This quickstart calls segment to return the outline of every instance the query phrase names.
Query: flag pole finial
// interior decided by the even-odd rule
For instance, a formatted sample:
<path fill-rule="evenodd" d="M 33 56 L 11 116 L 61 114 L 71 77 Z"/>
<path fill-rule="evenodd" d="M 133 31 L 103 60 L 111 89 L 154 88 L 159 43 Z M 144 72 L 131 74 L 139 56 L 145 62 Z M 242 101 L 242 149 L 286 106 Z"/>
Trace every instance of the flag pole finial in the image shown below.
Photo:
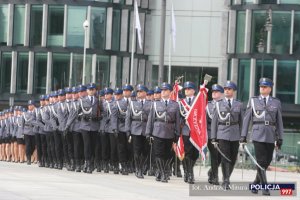
<path fill-rule="evenodd" d="M 211 81 L 212 77 L 211 75 L 205 74 L 204 79 L 204 85 L 206 85 Z"/>

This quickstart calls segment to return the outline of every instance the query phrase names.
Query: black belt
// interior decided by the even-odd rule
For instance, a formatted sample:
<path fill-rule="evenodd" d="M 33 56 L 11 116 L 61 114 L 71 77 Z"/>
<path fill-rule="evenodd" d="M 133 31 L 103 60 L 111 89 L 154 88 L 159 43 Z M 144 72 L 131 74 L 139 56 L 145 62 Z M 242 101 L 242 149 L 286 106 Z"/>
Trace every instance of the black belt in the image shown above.
<path fill-rule="evenodd" d="M 219 122 L 218 125 L 224 125 L 229 126 L 236 125 L 239 123 L 237 122 Z"/>
<path fill-rule="evenodd" d="M 160 122 L 172 124 L 176 122 L 175 121 L 171 121 L 159 120 L 155 120 L 155 122 Z"/>
<path fill-rule="evenodd" d="M 146 120 L 134 119 L 131 120 L 133 121 L 146 122 L 148 121 Z"/>
<path fill-rule="evenodd" d="M 253 125 L 258 124 L 262 124 L 268 126 L 276 126 L 276 123 L 275 122 L 265 121 L 255 121 L 254 120 Z"/>

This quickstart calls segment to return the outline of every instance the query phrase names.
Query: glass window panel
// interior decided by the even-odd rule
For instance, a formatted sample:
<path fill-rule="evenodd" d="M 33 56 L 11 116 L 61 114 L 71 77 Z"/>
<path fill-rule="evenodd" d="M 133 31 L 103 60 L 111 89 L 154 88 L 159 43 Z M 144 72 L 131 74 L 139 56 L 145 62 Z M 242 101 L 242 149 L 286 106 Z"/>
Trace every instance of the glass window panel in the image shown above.
<path fill-rule="evenodd" d="M 43 10 L 43 6 L 41 5 L 32 5 L 31 9 L 30 26 L 30 46 L 32 46 L 41 45 L 42 31 Z"/>
<path fill-rule="evenodd" d="M 52 88 L 53 90 L 57 90 L 61 88 L 67 87 L 69 83 L 69 79 L 70 61 L 70 56 L 69 54 L 55 53 L 53 54 L 52 69 L 53 70 L 52 73 L 53 76 L 52 81 Z"/>
<path fill-rule="evenodd" d="M 259 87 L 258 83 L 260 78 L 265 77 L 269 78 L 273 80 L 273 70 L 274 64 L 273 60 L 266 60 L 262 59 L 260 60 L 256 60 L 256 71 L 255 88 L 255 95 L 258 95 L 259 93 Z"/>
<path fill-rule="evenodd" d="M 92 7 L 91 18 L 91 22 L 90 24 L 91 28 L 90 39 L 91 37 L 90 44 L 91 48 L 102 49 L 104 49 L 105 41 L 106 20 L 106 8 Z"/>
<path fill-rule="evenodd" d="M 29 56 L 27 52 L 25 53 L 19 53 L 18 56 L 17 67 L 16 84 L 16 92 L 19 93 L 25 93 L 27 92 L 28 74 L 28 64 Z"/>
<path fill-rule="evenodd" d="M 9 52 L 4 52 L 2 53 L 1 68 L 1 88 L 2 92 L 10 92 L 11 78 L 11 70 L 12 54 Z"/>
<path fill-rule="evenodd" d="M 298 0 L 281 0 L 280 3 L 281 4 L 300 4 L 300 1 Z"/>
<path fill-rule="evenodd" d="M 105 56 L 99 55 L 98 57 L 97 55 L 96 72 L 96 83 L 100 85 L 100 88 L 103 88 L 109 86 L 109 82 L 110 68 L 110 58 L 109 56 Z"/>
<path fill-rule="evenodd" d="M 261 4 L 277 4 L 277 0 L 261 0 L 261 2 L 260 0 Z"/>
<path fill-rule="evenodd" d="M 253 4 L 253 0 L 242 0 L 242 4 Z"/>
<path fill-rule="evenodd" d="M 120 37 L 121 15 L 120 10 L 113 10 L 113 19 L 112 36 L 112 50 L 119 50 L 120 44 Z"/>
<path fill-rule="evenodd" d="M 294 104 L 295 102 L 295 91 L 296 71 L 296 61 L 278 61 L 277 72 L 277 84 L 276 97 L 278 97 L 282 102 Z"/>
<path fill-rule="evenodd" d="M 25 24 L 24 26 L 25 20 L 25 5 L 15 5 L 14 9 L 14 13 L 13 38 L 13 44 L 16 45 L 20 45 L 24 44 L 24 32 Z"/>
<path fill-rule="evenodd" d="M 273 11 L 272 14 L 272 22 L 273 24 L 272 33 L 271 52 L 274 53 L 278 54 L 289 53 L 290 47 L 290 42 L 291 22 L 291 12 L 283 11 Z"/>
<path fill-rule="evenodd" d="M 116 77 L 117 75 L 116 80 L 116 87 L 121 87 L 122 85 L 122 76 L 123 72 L 122 74 L 123 69 L 122 62 L 122 57 L 118 57 L 117 60 L 117 71 L 116 69 L 117 74 Z"/>
<path fill-rule="evenodd" d="M 7 39 L 7 33 L 8 17 L 8 9 L 7 5 L 0 5 L 0 44 L 6 45 Z"/>
<path fill-rule="evenodd" d="M 73 60 L 72 65 L 73 63 L 72 70 L 72 82 L 71 80 L 72 85 L 77 85 L 82 84 L 82 79 L 83 73 L 82 75 L 83 69 L 83 55 L 81 54 L 73 54 Z"/>
<path fill-rule="evenodd" d="M 295 12 L 294 23 L 294 31 L 293 48 L 293 52 L 294 54 L 298 54 L 299 56 L 300 50 L 300 12 Z"/>
<path fill-rule="evenodd" d="M 261 36 L 261 32 L 264 28 L 264 26 L 266 18 L 266 11 L 253 11 L 252 22 L 251 40 L 251 50 L 252 54 L 253 52 L 257 53 L 258 51 L 257 46 L 259 42 Z M 266 33 L 264 36 L 264 40 L 266 41 Z"/>
<path fill-rule="evenodd" d="M 68 6 L 68 14 L 67 33 L 67 46 L 70 46 L 75 47 L 73 46 L 79 47 L 83 47 L 84 45 L 84 31 L 83 24 L 86 19 L 86 11 L 87 7 L 75 6 Z"/>
<path fill-rule="evenodd" d="M 33 89 L 34 93 L 39 94 L 44 94 L 46 91 L 46 86 L 47 68 L 47 54 L 45 53 L 37 53 L 36 55 L 35 53 L 34 69 L 33 78 L 34 76 L 33 85 Z"/>
<path fill-rule="evenodd" d="M 245 34 L 245 26 L 246 12 L 244 11 L 239 11 L 238 14 L 237 24 L 236 43 L 236 53 L 243 53 L 244 51 Z"/>
<path fill-rule="evenodd" d="M 228 61 L 227 74 L 227 80 L 231 80 L 231 64 L 232 60 L 230 58 Z"/>
<path fill-rule="evenodd" d="M 238 88 L 237 95 L 239 100 L 244 101 L 248 101 L 249 97 L 250 85 L 250 66 L 251 64 L 250 59 L 246 59 L 248 60 L 239 60 L 238 73 L 238 84 L 237 82 Z"/>
<path fill-rule="evenodd" d="M 64 6 L 56 5 L 50 5 L 48 9 L 48 28 L 47 45 L 50 46 L 62 46 L 63 42 L 63 38 L 64 20 Z"/>

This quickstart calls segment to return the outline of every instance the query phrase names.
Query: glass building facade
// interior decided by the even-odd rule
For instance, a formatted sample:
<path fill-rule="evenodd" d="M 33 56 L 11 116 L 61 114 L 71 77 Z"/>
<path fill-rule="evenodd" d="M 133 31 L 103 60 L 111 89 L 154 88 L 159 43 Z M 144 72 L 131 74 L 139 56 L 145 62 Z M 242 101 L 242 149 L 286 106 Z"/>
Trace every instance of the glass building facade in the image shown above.
<path fill-rule="evenodd" d="M 274 83 L 272 96 L 279 98 L 282 103 L 282 109 L 285 131 L 284 138 L 283 153 L 289 156 L 297 156 L 299 165 L 300 149 L 300 66 L 300 53 L 299 49 L 300 25 L 300 0 L 232 0 L 229 7 L 229 26 L 227 42 L 228 46 L 227 50 L 228 60 L 228 78 L 236 81 L 238 84 L 237 98 L 247 104 L 249 97 L 259 94 L 258 80 L 262 77 L 267 77 L 272 79 Z M 267 31 L 265 27 L 268 16 L 270 16 L 272 27 L 271 31 Z M 261 40 L 264 42 L 263 49 L 259 50 L 258 45 Z"/>
<path fill-rule="evenodd" d="M 151 65 L 148 60 L 148 56 L 144 54 L 144 45 L 141 51 L 135 43 L 135 58 L 131 61 L 131 41 L 133 17 L 133 0 L 102 0 L 74 1 L 65 0 L 55 1 L 42 1 L 30 0 L 26 1 L 10 0 L 5 0 L 0 2 L 0 96 L 0 107 L 5 107 L 16 104 L 16 102 L 23 103 L 32 98 L 36 98 L 40 95 L 57 89 L 84 83 L 94 82 L 101 88 L 108 86 L 114 88 L 130 81 L 134 86 L 138 81 L 146 84 L 148 80 L 146 76 L 149 72 L 145 65 Z M 141 25 L 143 34 L 147 31 L 146 17 L 149 12 L 149 0 L 139 0 L 138 2 Z M 86 48 L 86 59 L 85 68 L 83 68 L 84 48 Z M 83 23 L 86 19 L 89 23 L 88 29 L 84 30 Z M 132 61 L 134 67 L 132 77 L 130 77 L 131 63 Z"/>

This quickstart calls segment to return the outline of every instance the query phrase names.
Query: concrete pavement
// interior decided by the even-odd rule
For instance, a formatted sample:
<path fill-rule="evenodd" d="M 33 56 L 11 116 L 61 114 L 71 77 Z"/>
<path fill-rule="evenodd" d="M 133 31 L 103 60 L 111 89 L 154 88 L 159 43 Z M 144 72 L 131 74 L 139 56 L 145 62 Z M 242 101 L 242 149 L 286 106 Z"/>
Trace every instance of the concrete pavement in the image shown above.
<path fill-rule="evenodd" d="M 35 165 L 28 166 L 23 164 L 0 162 L 0 200 L 55 200 L 66 200 L 73 199 L 71 200 L 117 199 L 173 199 L 189 199 L 194 198 L 217 199 L 252 199 L 256 198 L 263 199 L 260 194 L 254 197 L 189 197 L 189 185 L 183 182 L 182 178 L 171 177 L 169 183 L 156 182 L 153 177 L 145 176 L 145 179 L 138 179 L 132 174 L 127 176 L 99 173 L 88 174 L 71 172 L 64 170 L 59 170 L 44 168 L 40 168 Z M 252 170 L 244 170 L 243 176 L 243 180 L 241 179 L 242 171 L 239 169 L 235 169 L 231 178 L 231 182 L 240 181 L 251 182 L 256 172 Z M 300 174 L 283 172 L 277 172 L 277 181 L 284 182 L 290 182 L 297 181 L 298 186 L 297 190 L 299 191 L 300 179 Z M 195 167 L 195 175 L 196 181 L 207 181 L 207 174 L 208 168 L 201 167 L 201 174 L 199 177 L 199 166 Z M 269 181 L 274 181 L 274 172 L 267 172 Z M 281 197 L 270 197 L 265 199 L 277 198 Z M 299 192 L 298 197 L 293 197 L 299 199 Z M 220 175 L 221 178 L 221 170 Z"/>

